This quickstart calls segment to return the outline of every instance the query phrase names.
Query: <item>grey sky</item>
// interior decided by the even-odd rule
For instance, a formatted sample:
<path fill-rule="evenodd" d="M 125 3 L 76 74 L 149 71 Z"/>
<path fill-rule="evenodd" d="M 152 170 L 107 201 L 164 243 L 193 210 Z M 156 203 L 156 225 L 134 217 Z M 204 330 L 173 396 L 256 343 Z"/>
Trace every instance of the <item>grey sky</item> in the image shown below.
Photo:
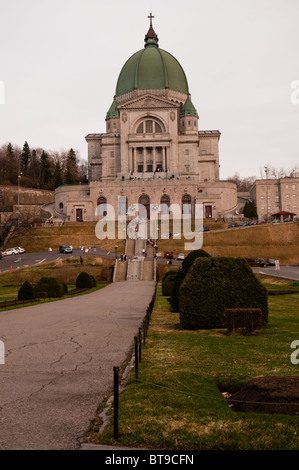
<path fill-rule="evenodd" d="M 37 147 L 53 150 L 76 148 L 82 158 L 87 158 L 87 144 L 84 137 L 89 133 L 105 132 L 105 116 L 112 102 L 118 75 L 125 61 L 134 53 L 143 48 L 145 35 L 149 25 L 148 15 L 152 10 L 154 28 L 159 37 L 159 46 L 177 57 L 186 73 L 193 102 L 200 117 L 199 130 L 219 129 L 222 134 L 220 141 L 220 175 L 223 180 L 237 171 L 242 176 L 260 176 L 260 171 L 267 164 L 288 170 L 299 164 L 299 105 L 291 102 L 292 82 L 299 79 L 299 0 L 189 0 L 185 2 L 174 0 L 133 0 L 108 2 L 99 0 L 0 0 L 0 81 L 5 87 L 5 104 L 0 104 L 0 146 L 9 141 L 22 147 L 26 139 L 32 148 Z"/>

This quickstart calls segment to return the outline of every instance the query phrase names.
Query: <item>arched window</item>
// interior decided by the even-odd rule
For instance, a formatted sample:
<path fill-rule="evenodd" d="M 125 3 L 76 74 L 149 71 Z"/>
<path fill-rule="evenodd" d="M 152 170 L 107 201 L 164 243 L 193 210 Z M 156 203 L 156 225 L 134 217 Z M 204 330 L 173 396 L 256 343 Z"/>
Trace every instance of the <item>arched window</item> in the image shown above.
<path fill-rule="evenodd" d="M 59 203 L 59 208 L 62 209 L 64 208 L 62 207 L 64 207 L 62 202 Z"/>
<path fill-rule="evenodd" d="M 150 219 L 150 197 L 147 195 L 141 195 L 138 200 L 139 208 L 138 206 L 139 216 L 141 218 L 145 218 Z"/>
<path fill-rule="evenodd" d="M 182 213 L 185 214 L 191 214 L 191 208 L 192 210 L 191 201 L 191 196 L 187 194 L 185 194 L 182 198 Z"/>
<path fill-rule="evenodd" d="M 169 196 L 167 195 L 163 195 L 161 198 L 160 202 L 161 206 L 161 213 L 162 215 L 169 214 L 170 200 Z"/>
<path fill-rule="evenodd" d="M 100 196 L 97 201 L 97 208 L 96 215 L 99 216 L 106 216 L 107 214 L 107 200 L 104 196 Z"/>
<path fill-rule="evenodd" d="M 136 133 L 141 134 L 145 133 L 149 134 L 156 133 L 161 133 L 165 132 L 164 127 L 162 123 L 156 119 L 152 118 L 147 118 L 139 124 L 136 130 Z"/>

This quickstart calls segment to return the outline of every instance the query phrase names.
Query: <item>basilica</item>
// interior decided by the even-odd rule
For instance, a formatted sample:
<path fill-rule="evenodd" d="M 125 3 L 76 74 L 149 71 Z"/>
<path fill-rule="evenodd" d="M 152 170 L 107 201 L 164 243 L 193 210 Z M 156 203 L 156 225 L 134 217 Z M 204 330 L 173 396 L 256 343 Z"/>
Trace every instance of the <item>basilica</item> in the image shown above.
<path fill-rule="evenodd" d="M 220 218 L 235 214 L 238 205 L 236 184 L 229 182 L 221 181 L 219 174 L 219 142 L 221 134 L 219 130 L 198 130 L 198 113 L 192 101 L 185 72 L 176 58 L 168 52 L 160 48 L 159 40 L 152 23 L 153 15 L 149 15 L 150 25 L 144 40 L 144 47 L 131 56 L 125 63 L 121 69 L 116 83 L 115 94 L 106 116 L 106 132 L 89 134 L 85 137 L 88 147 L 88 185 L 61 186 L 55 190 L 55 210 L 68 221 L 95 221 L 106 214 L 107 205 L 113 206 L 116 214 L 128 214 L 128 209 L 142 204 L 149 216 L 151 206 L 171 208 L 173 204 L 179 205 L 182 213 L 194 214 L 195 204 L 202 204 L 204 218 Z"/>

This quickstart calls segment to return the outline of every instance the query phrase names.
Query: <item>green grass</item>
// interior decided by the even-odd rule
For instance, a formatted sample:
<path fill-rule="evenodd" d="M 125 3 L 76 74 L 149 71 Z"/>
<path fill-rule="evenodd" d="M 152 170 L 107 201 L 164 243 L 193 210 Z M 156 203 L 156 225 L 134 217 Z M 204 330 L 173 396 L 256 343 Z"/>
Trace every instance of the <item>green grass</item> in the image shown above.
<path fill-rule="evenodd" d="M 299 368 L 291 363 L 290 358 L 291 351 L 290 344 L 295 339 L 299 339 L 298 322 L 298 312 L 299 294 L 295 294 L 269 297 L 270 314 L 268 326 L 250 336 L 228 335 L 224 329 L 190 331 L 181 329 L 179 322 L 179 315 L 170 312 L 167 299 L 163 297 L 159 286 L 146 343 L 142 350 L 142 360 L 139 366 L 140 383 L 135 383 L 133 371 L 125 389 L 120 397 L 119 420 L 119 442 L 124 445 L 161 449 L 227 449 L 260 450 L 299 449 L 298 437 L 299 433 L 298 416 L 275 414 L 235 412 L 230 409 L 220 391 L 234 392 L 253 377 L 269 375 L 298 375 Z M 112 422 L 101 435 L 90 432 L 87 438 L 94 442 L 115 444 L 113 437 L 113 427 Z"/>

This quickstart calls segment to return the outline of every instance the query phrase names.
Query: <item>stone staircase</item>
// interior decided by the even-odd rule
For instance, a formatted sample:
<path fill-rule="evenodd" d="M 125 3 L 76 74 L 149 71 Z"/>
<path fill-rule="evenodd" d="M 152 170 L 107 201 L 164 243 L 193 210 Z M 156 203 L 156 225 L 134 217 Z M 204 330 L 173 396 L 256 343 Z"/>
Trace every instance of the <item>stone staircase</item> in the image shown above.
<path fill-rule="evenodd" d="M 128 261 L 122 261 L 118 260 L 115 262 L 113 282 L 136 281 L 151 281 L 156 280 L 156 260 L 153 259 L 153 248 L 146 245 L 146 240 L 139 239 L 135 240 L 127 239 L 126 244 L 126 255 L 128 256 Z M 143 250 L 147 250 L 147 258 L 144 257 Z M 138 256 L 138 259 L 129 259 L 134 256 Z"/>

